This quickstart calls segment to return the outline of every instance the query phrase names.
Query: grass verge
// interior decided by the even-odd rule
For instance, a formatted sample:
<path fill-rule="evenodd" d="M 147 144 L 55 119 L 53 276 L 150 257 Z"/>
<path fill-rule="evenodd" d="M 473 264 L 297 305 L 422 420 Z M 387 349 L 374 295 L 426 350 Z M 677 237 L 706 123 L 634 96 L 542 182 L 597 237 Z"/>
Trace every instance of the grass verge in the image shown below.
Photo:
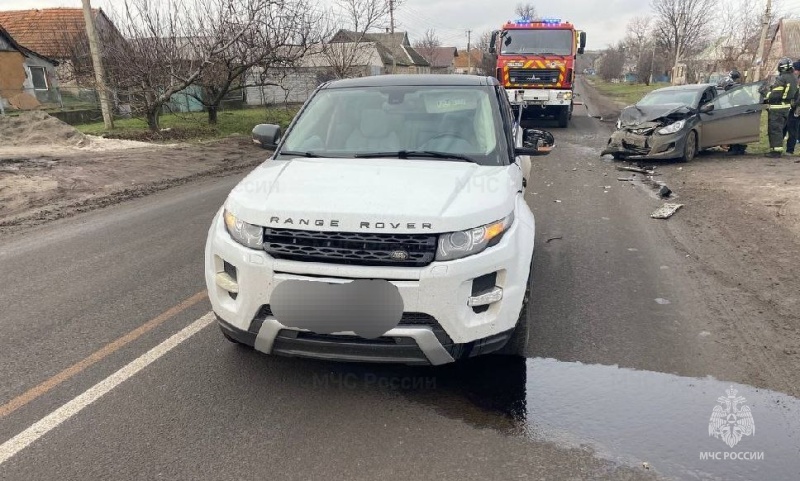
<path fill-rule="evenodd" d="M 587 77 L 587 80 L 597 89 L 599 93 L 616 101 L 629 105 L 633 104 L 639 100 L 649 92 L 659 88 L 669 86 L 669 84 L 663 83 L 658 83 L 649 85 L 641 84 L 617 83 L 607 82 L 595 76 L 593 77 Z"/>
<path fill-rule="evenodd" d="M 225 137 L 234 134 L 249 135 L 255 125 L 262 123 L 268 123 L 279 124 L 285 129 L 291 121 L 298 109 L 294 107 L 285 108 L 281 107 L 267 108 L 257 108 L 223 111 L 218 113 L 218 122 L 216 126 L 209 126 L 207 120 L 207 113 L 201 112 L 166 114 L 161 116 L 160 121 L 161 132 L 153 132 L 148 129 L 146 122 L 142 119 L 115 119 L 113 131 L 106 131 L 102 122 L 84 124 L 75 126 L 81 133 L 112 138 L 149 141 L 170 140 L 206 140 Z"/>

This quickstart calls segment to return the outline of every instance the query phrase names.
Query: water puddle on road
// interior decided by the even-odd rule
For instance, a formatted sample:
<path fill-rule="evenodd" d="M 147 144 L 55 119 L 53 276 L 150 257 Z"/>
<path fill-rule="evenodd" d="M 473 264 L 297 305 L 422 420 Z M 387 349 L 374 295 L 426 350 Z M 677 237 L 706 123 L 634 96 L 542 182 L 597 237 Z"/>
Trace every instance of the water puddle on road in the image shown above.
<path fill-rule="evenodd" d="M 591 447 L 599 457 L 638 467 L 646 463 L 660 474 L 680 479 L 759 480 L 800 480 L 800 400 L 780 393 L 708 378 L 688 378 L 667 374 L 619 368 L 615 366 L 589 365 L 541 359 L 511 359 L 488 356 L 463 364 L 423 371 L 433 378 L 427 389 L 402 389 L 410 400 L 433 406 L 441 413 L 481 427 L 490 427 L 538 441 L 552 442 L 565 447 Z"/>

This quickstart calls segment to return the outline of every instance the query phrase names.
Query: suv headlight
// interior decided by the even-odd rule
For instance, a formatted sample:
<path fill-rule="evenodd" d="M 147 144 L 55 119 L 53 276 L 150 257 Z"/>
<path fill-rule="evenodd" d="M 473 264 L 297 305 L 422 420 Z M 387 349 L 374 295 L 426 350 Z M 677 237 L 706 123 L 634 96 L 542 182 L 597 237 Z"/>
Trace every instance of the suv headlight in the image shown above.
<path fill-rule="evenodd" d="M 685 120 L 680 120 L 658 130 L 658 133 L 662 135 L 666 135 L 675 133 L 681 130 L 685 125 L 687 120 L 683 119 Z"/>
<path fill-rule="evenodd" d="M 505 233 L 513 223 L 514 219 L 513 211 L 509 216 L 496 222 L 472 229 L 440 235 L 436 258 L 437 261 L 445 261 L 454 260 L 477 254 L 489 247 L 498 244 Z"/>
<path fill-rule="evenodd" d="M 250 224 L 239 219 L 225 208 L 223 216 L 226 228 L 228 232 L 235 241 L 249 248 L 258 249 L 262 248 L 263 244 L 263 237 L 264 231 L 263 227 Z"/>

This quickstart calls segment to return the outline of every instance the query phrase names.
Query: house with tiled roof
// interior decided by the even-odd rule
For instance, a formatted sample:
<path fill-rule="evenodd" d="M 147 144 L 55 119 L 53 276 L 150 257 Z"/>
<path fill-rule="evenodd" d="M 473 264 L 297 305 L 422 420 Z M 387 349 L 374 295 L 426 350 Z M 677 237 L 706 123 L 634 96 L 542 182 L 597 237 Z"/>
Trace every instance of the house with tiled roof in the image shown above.
<path fill-rule="evenodd" d="M 484 52 L 477 48 L 469 50 L 469 56 L 466 50 L 459 51 L 458 57 L 455 60 L 454 69 L 456 74 L 464 74 L 475 75 L 488 74 L 483 71 Z"/>
<path fill-rule="evenodd" d="M 0 105 L 4 109 L 17 109 L 22 110 L 36 108 L 43 103 L 55 103 L 59 102 L 56 89 L 51 88 L 58 85 L 55 70 L 57 62 L 21 45 L 4 29 L 0 25 Z"/>
<path fill-rule="evenodd" d="M 409 74 L 419 74 L 430 73 L 431 67 L 430 63 L 411 45 L 407 32 L 383 33 L 369 33 L 361 34 L 344 29 L 340 29 L 330 40 L 328 44 L 345 43 L 355 44 L 360 43 L 367 43 L 374 44 L 384 64 L 384 73 Z"/>
<path fill-rule="evenodd" d="M 21 45 L 59 63 L 58 74 L 62 84 L 80 84 L 93 82 L 93 73 L 83 12 L 81 8 L 47 8 L 23 10 L 0 11 L 0 25 Z M 123 37 L 102 9 L 93 9 L 94 20 L 101 46 L 116 41 L 124 41 Z"/>
<path fill-rule="evenodd" d="M 456 47 L 418 47 L 415 49 L 430 63 L 431 73 L 438 74 L 452 74 L 455 70 L 455 61 L 458 56 L 458 51 Z"/>
<path fill-rule="evenodd" d="M 765 48 L 765 59 L 763 65 L 762 76 L 774 75 L 777 69 L 777 64 L 780 59 L 784 57 L 791 58 L 793 61 L 800 60 L 800 19 L 789 19 L 785 18 L 780 20 L 768 36 L 768 42 Z"/>

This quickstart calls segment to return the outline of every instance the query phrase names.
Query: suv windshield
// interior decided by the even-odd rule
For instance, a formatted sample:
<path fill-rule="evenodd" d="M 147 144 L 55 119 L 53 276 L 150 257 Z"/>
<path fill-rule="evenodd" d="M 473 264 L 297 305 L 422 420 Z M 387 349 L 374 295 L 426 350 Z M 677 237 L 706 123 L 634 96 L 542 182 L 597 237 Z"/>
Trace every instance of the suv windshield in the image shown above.
<path fill-rule="evenodd" d="M 572 30 L 506 30 L 503 34 L 501 52 L 503 54 L 539 54 L 562 55 L 571 55 L 573 52 L 573 46 L 575 43 L 575 38 Z"/>
<path fill-rule="evenodd" d="M 422 157 L 419 153 L 454 154 L 483 165 L 503 165 L 508 162 L 502 155 L 506 151 L 497 101 L 490 87 L 456 86 L 390 86 L 386 87 L 359 87 L 323 89 L 315 95 L 287 135 L 279 156 L 284 157 L 301 155 L 319 157 L 363 157 L 371 154 L 399 152 L 416 152 L 415 158 Z M 432 155 L 428 158 L 443 160 L 443 155 Z"/>

